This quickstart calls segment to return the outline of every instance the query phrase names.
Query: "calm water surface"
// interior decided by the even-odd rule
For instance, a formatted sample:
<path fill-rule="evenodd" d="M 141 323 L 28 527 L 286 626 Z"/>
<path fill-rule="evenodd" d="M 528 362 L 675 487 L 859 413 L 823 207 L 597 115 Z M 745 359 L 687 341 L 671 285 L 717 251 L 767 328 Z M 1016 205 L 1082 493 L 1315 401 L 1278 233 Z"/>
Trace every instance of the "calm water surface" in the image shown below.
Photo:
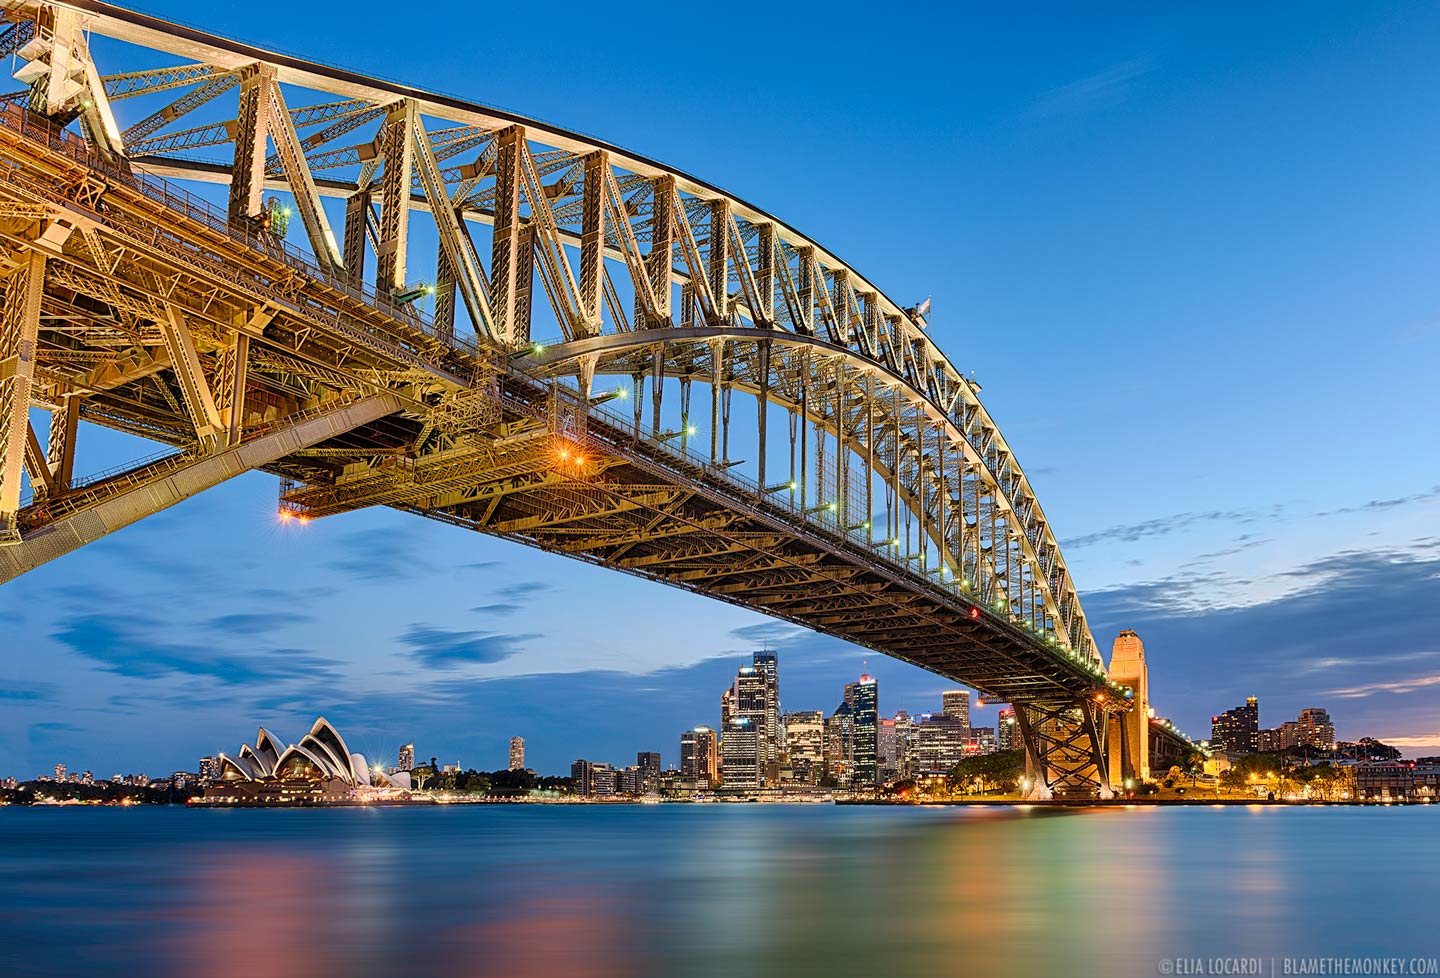
<path fill-rule="evenodd" d="M 640 978 L 875 975 L 1158 975 L 1162 960 L 1180 957 L 1439 956 L 1440 807 L 1399 809 L 1284 808 L 1035 810 L 850 808 L 822 806 L 621 806 L 458 806 L 440 809 L 303 811 L 144 809 L 0 809 L 0 976 L 382 976 Z"/>

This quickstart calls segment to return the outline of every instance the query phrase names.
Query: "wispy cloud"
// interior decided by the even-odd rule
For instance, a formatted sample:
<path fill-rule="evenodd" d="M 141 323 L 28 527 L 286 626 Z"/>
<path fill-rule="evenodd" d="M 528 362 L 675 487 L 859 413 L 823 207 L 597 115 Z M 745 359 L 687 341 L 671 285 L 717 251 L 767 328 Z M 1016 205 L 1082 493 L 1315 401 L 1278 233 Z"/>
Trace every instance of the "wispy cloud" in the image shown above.
<path fill-rule="evenodd" d="M 1154 70 L 1153 60 L 1147 55 L 1109 66 L 1086 76 L 1050 89 L 1039 95 L 1031 104 L 1031 115 L 1046 116 L 1083 113 L 1119 104 L 1127 98 L 1142 79 Z"/>
<path fill-rule="evenodd" d="M 384 530 L 363 530 L 343 534 L 331 544 L 339 555 L 325 564 L 327 568 L 343 574 L 358 582 L 371 583 L 406 581 L 434 570 L 432 563 L 425 558 L 418 533 L 400 533 Z"/>
<path fill-rule="evenodd" d="M 316 655 L 306 650 L 283 648 L 268 652 L 238 653 L 207 645 L 164 642 L 158 637 L 167 634 L 167 623 L 154 618 L 113 615 L 81 615 L 66 622 L 52 637 L 79 654 L 100 664 L 105 671 L 132 678 L 151 679 L 178 676 L 203 677 L 231 685 L 260 684 L 304 678 L 339 679 L 338 660 Z"/>
<path fill-rule="evenodd" d="M 1129 524 L 1117 524 L 1104 530 L 1068 539 L 1061 544 L 1069 550 L 1107 543 L 1133 543 L 1144 539 L 1167 535 L 1198 525 L 1229 522 L 1244 525 L 1279 518 L 1286 508 L 1279 503 L 1267 508 L 1251 510 L 1221 510 L 1182 513 Z"/>
<path fill-rule="evenodd" d="M 458 631 L 422 625 L 414 625 L 398 639 L 409 648 L 408 654 L 426 667 L 447 669 L 469 664 L 492 664 L 519 653 L 524 643 L 544 637 L 538 634 L 494 634 L 471 631 Z"/>
<path fill-rule="evenodd" d="M 1440 673 L 1399 680 L 1367 683 L 1354 686 L 1326 691 L 1327 695 L 1331 695 L 1346 699 L 1363 698 L 1382 693 L 1404 694 L 1431 687 L 1440 687 Z"/>
<path fill-rule="evenodd" d="M 210 620 L 205 626 L 208 630 L 223 634 L 252 635 L 262 634 L 299 624 L 307 623 L 313 620 L 311 616 L 285 612 L 264 612 L 260 613 L 238 613 L 221 616 Z"/>
<path fill-rule="evenodd" d="M 1406 496 L 1382 499 L 1374 499 L 1362 504 L 1317 513 L 1316 516 L 1325 516 L 1382 511 L 1417 503 L 1440 500 L 1440 485 L 1436 485 L 1427 490 Z"/>

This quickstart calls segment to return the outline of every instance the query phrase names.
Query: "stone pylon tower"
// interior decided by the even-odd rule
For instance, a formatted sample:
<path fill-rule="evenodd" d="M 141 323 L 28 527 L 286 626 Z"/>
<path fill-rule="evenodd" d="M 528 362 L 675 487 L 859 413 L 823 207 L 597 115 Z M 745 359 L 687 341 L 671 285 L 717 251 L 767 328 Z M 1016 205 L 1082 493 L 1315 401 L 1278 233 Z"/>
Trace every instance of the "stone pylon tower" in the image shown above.
<path fill-rule="evenodd" d="M 1123 788 L 1125 779 L 1146 780 L 1150 779 L 1149 756 L 1149 727 L 1148 670 L 1143 642 L 1135 631 L 1126 629 L 1120 632 L 1113 643 L 1109 671 L 1112 680 L 1131 689 L 1133 708 L 1128 713 L 1112 717 L 1109 734 L 1110 778 L 1117 790 Z"/>

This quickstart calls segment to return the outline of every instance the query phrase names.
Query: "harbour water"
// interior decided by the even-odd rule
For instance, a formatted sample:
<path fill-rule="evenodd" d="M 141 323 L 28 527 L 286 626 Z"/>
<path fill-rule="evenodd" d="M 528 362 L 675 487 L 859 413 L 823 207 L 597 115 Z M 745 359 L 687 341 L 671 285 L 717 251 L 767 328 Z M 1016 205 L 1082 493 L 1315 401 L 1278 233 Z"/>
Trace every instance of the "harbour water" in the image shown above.
<path fill-rule="evenodd" d="M 188 810 L 181 808 L 0 808 L 0 976 L 300 977 L 305 976 L 644 978 L 890 975 L 1147 975 L 1180 973 L 1224 959 L 1258 963 L 1263 974 L 1282 974 L 1287 959 L 1439 957 L 1440 806 L 1377 809 L 1284 807 L 1043 809 L 714 805 L 594 806 L 473 805 L 381 810 Z"/>

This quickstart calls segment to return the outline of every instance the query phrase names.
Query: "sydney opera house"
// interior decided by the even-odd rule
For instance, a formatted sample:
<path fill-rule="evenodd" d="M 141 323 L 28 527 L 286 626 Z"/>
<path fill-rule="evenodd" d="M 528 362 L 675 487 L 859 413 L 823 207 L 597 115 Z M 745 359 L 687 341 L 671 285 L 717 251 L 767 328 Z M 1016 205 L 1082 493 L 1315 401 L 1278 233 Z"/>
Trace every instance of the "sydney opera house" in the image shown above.
<path fill-rule="evenodd" d="M 339 732 L 321 716 L 298 744 L 286 745 L 266 728 L 260 727 L 254 748 L 244 743 L 236 755 L 221 754 L 217 757 L 218 779 L 205 790 L 204 801 L 241 804 L 299 804 L 408 799 L 412 785 L 409 771 L 386 773 L 378 767 L 372 769 L 362 754 L 350 752 Z"/>

